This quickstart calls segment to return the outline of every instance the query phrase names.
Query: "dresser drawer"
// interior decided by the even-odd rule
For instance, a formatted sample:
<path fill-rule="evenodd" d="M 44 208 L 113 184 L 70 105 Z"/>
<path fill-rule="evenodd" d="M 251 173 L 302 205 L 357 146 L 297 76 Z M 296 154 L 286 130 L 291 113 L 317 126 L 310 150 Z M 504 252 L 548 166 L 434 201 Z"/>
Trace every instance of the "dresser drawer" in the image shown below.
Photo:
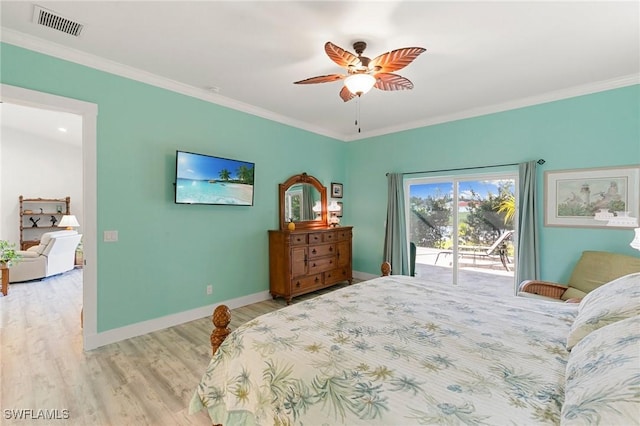
<path fill-rule="evenodd" d="M 336 260 L 334 256 L 310 260 L 308 266 L 308 274 L 315 274 L 333 269 L 336 267 Z"/>
<path fill-rule="evenodd" d="M 337 238 L 337 234 L 334 232 L 327 232 L 323 234 L 323 242 L 332 242 L 336 240 Z"/>
<path fill-rule="evenodd" d="M 314 288 L 323 284 L 322 274 L 315 274 L 311 275 L 292 280 L 292 284 L 291 288 L 293 292 L 297 292 L 301 290 L 305 290 L 307 289 Z"/>
<path fill-rule="evenodd" d="M 338 229 L 336 232 L 336 239 L 340 241 L 345 240 L 347 240 L 351 238 L 351 230 L 344 230 Z"/>
<path fill-rule="evenodd" d="M 337 269 L 333 269 L 324 273 L 324 279 L 326 284 L 330 284 L 348 280 L 351 279 L 350 272 L 349 268 L 341 268 Z"/>
<path fill-rule="evenodd" d="M 320 257 L 334 255 L 336 251 L 335 244 L 323 244 L 321 245 L 313 246 L 309 246 L 308 250 L 309 252 L 309 258 L 312 259 Z"/>
<path fill-rule="evenodd" d="M 290 237 L 290 244 L 293 245 L 306 245 L 308 241 L 307 238 L 309 234 L 303 233 L 299 234 L 291 234 Z"/>
<path fill-rule="evenodd" d="M 312 233 L 310 234 L 309 235 L 309 242 L 312 244 L 317 244 L 322 242 L 322 233 Z"/>
<path fill-rule="evenodd" d="M 332 242 L 336 240 L 336 233 L 332 231 L 333 232 L 324 232 L 310 233 L 309 236 L 309 244 L 314 244 Z"/>

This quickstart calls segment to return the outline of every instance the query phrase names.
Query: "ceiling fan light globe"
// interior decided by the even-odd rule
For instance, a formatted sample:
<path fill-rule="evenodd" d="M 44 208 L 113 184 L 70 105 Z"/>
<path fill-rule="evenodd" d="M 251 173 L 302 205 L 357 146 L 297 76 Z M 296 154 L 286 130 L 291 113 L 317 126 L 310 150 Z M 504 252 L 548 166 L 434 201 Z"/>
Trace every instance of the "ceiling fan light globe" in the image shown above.
<path fill-rule="evenodd" d="M 345 79 L 344 83 L 348 90 L 353 94 L 359 96 L 368 92 L 375 85 L 376 81 L 375 77 L 369 74 L 353 74 Z"/>

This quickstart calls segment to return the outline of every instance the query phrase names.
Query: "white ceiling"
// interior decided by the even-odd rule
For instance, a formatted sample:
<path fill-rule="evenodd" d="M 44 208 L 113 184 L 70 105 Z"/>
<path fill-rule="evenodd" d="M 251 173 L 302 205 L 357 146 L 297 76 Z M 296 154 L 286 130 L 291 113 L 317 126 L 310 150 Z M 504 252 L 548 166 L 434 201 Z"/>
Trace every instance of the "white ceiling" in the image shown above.
<path fill-rule="evenodd" d="M 32 23 L 33 1 L 1 1 L 1 40 L 157 85 L 345 141 L 629 85 L 640 83 L 640 3 L 636 1 L 533 1 L 445 1 L 381 1 L 371 2 L 349 1 L 67 1 L 41 1 L 35 3 L 86 25 L 78 38 Z M 339 98 L 340 82 L 311 85 L 293 85 L 296 80 L 343 71 L 324 54 L 323 46 L 326 40 L 353 52 L 352 43 L 359 40 L 367 42 L 366 56 L 372 57 L 397 48 L 418 46 L 428 49 L 409 66 L 397 72 L 415 83 L 412 91 L 385 92 L 375 89 L 360 99 L 361 133 L 355 128 L 356 100 L 345 103 Z"/>
<path fill-rule="evenodd" d="M 78 115 L 63 112 L 46 110 L 3 102 L 0 105 L 0 126 L 3 132 L 8 129 L 40 139 L 79 146 L 82 146 L 82 118 Z"/>

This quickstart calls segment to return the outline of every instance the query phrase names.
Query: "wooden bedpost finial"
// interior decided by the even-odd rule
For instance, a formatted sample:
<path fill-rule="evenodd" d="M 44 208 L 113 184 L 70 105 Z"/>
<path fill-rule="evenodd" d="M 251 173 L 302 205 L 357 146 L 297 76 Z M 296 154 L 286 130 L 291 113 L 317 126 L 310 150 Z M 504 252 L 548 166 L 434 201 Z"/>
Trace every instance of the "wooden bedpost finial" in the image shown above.
<path fill-rule="evenodd" d="M 388 261 L 384 261 L 386 262 L 383 262 L 381 268 L 382 276 L 389 276 L 391 273 L 391 265 Z"/>
<path fill-rule="evenodd" d="M 212 349 L 212 355 L 214 355 L 218 348 L 222 343 L 231 331 L 228 327 L 231 319 L 231 314 L 229 308 L 225 305 L 217 306 L 213 312 L 212 321 L 215 327 L 211 334 L 210 338 Z"/>

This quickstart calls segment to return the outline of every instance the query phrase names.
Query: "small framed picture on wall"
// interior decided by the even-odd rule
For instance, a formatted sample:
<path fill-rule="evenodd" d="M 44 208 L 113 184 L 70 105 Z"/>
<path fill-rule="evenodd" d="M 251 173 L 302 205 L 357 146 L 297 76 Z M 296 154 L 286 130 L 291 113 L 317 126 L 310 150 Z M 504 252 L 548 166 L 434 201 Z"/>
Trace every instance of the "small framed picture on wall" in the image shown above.
<path fill-rule="evenodd" d="M 333 183 L 332 181 L 331 186 L 331 197 L 334 198 L 343 198 L 343 184 L 339 183 Z"/>

